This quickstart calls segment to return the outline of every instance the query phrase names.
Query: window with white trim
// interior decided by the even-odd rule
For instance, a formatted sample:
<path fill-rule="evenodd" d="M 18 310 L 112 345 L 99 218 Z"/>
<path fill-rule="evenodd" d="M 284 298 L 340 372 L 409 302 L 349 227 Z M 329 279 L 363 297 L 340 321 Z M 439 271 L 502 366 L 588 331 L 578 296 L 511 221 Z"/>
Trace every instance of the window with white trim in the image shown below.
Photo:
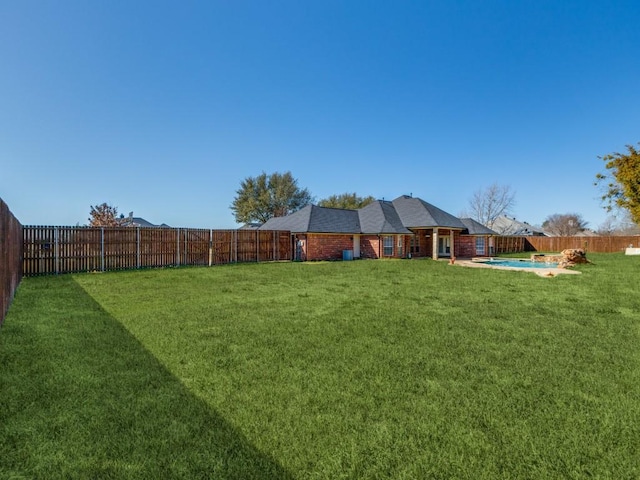
<path fill-rule="evenodd" d="M 387 236 L 383 237 L 383 256 L 393 256 L 394 240 L 393 236 Z"/>
<path fill-rule="evenodd" d="M 476 255 L 484 255 L 485 253 L 485 237 L 483 237 L 477 236 L 475 240 L 475 245 Z"/>

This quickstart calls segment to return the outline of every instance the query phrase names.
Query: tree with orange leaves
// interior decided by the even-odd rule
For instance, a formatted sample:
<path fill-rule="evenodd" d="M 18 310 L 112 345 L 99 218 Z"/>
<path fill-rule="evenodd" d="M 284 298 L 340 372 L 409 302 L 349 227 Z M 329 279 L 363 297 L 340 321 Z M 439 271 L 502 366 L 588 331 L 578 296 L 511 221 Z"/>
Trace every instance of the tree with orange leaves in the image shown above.
<path fill-rule="evenodd" d="M 99 205 L 91 206 L 89 221 L 89 226 L 94 227 L 111 227 L 120 226 L 122 222 L 118 216 L 117 207 L 109 205 L 106 202 Z"/>

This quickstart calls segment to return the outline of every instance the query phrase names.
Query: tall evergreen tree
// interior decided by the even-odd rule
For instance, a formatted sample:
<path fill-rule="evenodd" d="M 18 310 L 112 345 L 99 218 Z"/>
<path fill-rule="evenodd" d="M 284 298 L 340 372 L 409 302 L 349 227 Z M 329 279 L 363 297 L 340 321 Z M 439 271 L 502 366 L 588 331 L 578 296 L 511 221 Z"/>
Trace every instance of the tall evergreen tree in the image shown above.
<path fill-rule="evenodd" d="M 235 218 L 238 223 L 258 222 L 263 223 L 273 217 L 285 216 L 298 210 L 311 203 L 312 198 L 308 190 L 298 187 L 297 180 L 293 178 L 291 172 L 267 174 L 263 173 L 256 177 L 248 177 L 243 180 L 230 208 L 234 213 Z"/>

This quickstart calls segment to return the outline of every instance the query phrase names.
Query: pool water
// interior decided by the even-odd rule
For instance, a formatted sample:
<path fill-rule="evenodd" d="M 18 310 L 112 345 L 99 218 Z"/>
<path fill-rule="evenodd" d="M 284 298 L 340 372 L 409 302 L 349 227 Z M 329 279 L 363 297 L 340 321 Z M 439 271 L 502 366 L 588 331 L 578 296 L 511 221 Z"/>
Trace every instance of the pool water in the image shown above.
<path fill-rule="evenodd" d="M 555 268 L 558 264 L 554 262 L 536 262 L 528 260 L 508 260 L 488 259 L 477 262 L 480 263 L 491 265 L 508 267 L 527 268 Z"/>

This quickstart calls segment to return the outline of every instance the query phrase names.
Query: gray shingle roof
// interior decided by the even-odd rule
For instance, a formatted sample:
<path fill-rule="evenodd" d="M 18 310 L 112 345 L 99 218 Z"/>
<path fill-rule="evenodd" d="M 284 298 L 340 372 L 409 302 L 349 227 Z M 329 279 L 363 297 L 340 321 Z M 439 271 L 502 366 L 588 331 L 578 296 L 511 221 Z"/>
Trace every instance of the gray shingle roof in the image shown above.
<path fill-rule="evenodd" d="M 489 228 L 471 218 L 461 218 L 462 223 L 467 227 L 465 233 L 472 235 L 497 235 L 497 233 Z"/>
<path fill-rule="evenodd" d="M 169 226 L 165 224 L 157 225 L 150 222 L 141 217 L 127 217 L 123 219 L 123 226 L 142 227 L 163 227 L 168 228 Z"/>
<path fill-rule="evenodd" d="M 391 202 L 385 201 L 376 201 L 358 210 L 361 228 L 361 232 L 365 234 L 378 234 L 382 233 L 395 234 L 412 234 L 413 232 L 404 227 L 401 220 Z"/>
<path fill-rule="evenodd" d="M 462 229 L 466 228 L 460 219 L 428 203 L 421 199 L 407 196 L 400 196 L 392 202 L 404 226 L 408 228 L 429 228 L 436 227 Z"/>
<path fill-rule="evenodd" d="M 258 230 L 288 230 L 295 233 L 308 231 L 309 221 L 312 206 L 309 205 L 289 215 L 282 217 L 274 217 L 270 219 L 261 226 Z"/>
<path fill-rule="evenodd" d="M 323 233 L 360 233 L 361 230 L 357 210 L 352 210 L 321 207 L 312 205 L 308 232 Z"/>
<path fill-rule="evenodd" d="M 254 222 L 250 222 L 245 224 L 239 229 L 246 230 L 256 230 L 263 224 L 261 223 Z"/>
<path fill-rule="evenodd" d="M 296 212 L 284 217 L 273 217 L 259 228 L 263 230 L 288 230 L 294 233 L 332 233 L 355 234 L 410 234 L 414 233 L 408 228 L 431 228 L 435 227 L 465 230 L 470 228 L 458 218 L 420 199 L 407 196 L 401 196 L 391 202 L 378 200 L 358 210 L 352 210 L 321 207 L 314 205 L 309 205 Z M 479 231 L 477 225 L 471 225 L 472 229 Z M 486 234 L 496 234 L 492 231 L 487 229 Z"/>
<path fill-rule="evenodd" d="M 300 210 L 284 217 L 278 217 L 272 218 L 259 228 L 262 230 L 288 230 L 295 233 L 309 232 L 316 233 L 345 233 L 356 234 L 360 233 L 360 225 L 357 211 L 341 209 L 320 207 L 315 205 L 308 205 Z"/>
<path fill-rule="evenodd" d="M 500 216 L 493 222 L 493 229 L 501 235 L 546 235 L 542 230 L 526 223 L 504 216 Z"/>

